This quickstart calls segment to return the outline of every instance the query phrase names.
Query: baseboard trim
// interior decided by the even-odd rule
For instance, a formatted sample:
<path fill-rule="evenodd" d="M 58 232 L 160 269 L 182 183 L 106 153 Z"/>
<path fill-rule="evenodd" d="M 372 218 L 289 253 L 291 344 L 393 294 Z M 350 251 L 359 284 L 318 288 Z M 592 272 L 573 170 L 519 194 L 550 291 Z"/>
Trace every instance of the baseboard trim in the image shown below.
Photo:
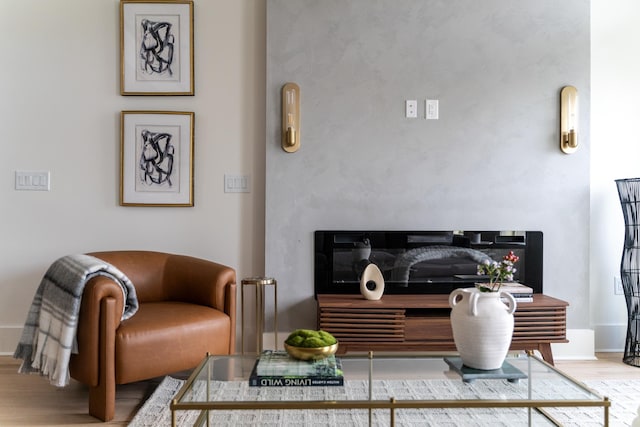
<path fill-rule="evenodd" d="M 590 329 L 567 329 L 567 335 L 568 343 L 551 344 L 554 360 L 597 360 L 594 348 L 594 331 Z M 263 334 L 263 347 L 266 349 L 275 349 L 275 333 L 271 332 L 267 332 Z M 287 332 L 278 332 L 278 348 L 283 350 L 283 343 L 289 333 Z"/>
<path fill-rule="evenodd" d="M 9 355 L 13 355 L 17 345 L 22 333 L 23 325 L 0 325 L 0 355 L 5 356 Z"/>
<path fill-rule="evenodd" d="M 568 343 L 557 343 L 551 344 L 554 360 L 597 360 L 595 353 L 595 335 L 594 330 L 588 329 L 567 329 L 567 335 Z"/>
<path fill-rule="evenodd" d="M 567 329 L 567 336 L 569 343 L 552 344 L 552 349 L 555 360 L 596 360 L 595 353 L 597 348 L 597 352 L 619 352 L 624 350 L 617 342 L 608 346 L 606 342 L 600 342 L 600 345 L 596 346 L 595 341 L 595 336 L 614 336 L 619 335 L 620 329 L 626 334 L 626 325 L 598 325 L 600 333 L 596 334 L 594 330 L 588 329 Z M 0 327 L 0 355 L 13 355 L 16 346 L 20 338 L 24 326 L 6 325 Z M 276 349 L 276 344 L 275 333 L 271 332 L 263 333 L 263 345 L 265 349 Z M 278 349 L 283 349 L 283 343 L 290 332 L 278 332 Z"/>
<path fill-rule="evenodd" d="M 273 349 L 284 350 L 284 343 L 285 339 L 289 336 L 290 332 L 277 332 L 277 347 L 276 345 L 275 332 L 264 332 L 263 335 L 263 349 Z"/>
<path fill-rule="evenodd" d="M 595 337 L 595 347 L 597 352 L 624 352 L 625 341 L 627 328 L 626 322 L 625 324 L 600 324 L 594 325 Z"/>
<path fill-rule="evenodd" d="M 552 344 L 552 349 L 555 360 L 596 360 L 595 352 L 623 352 L 624 338 L 626 331 L 626 325 L 596 325 L 595 330 L 587 329 L 567 329 L 568 343 Z M 23 325 L 2 325 L 0 329 L 0 356 L 13 355 L 23 329 Z M 275 333 L 266 331 L 263 335 L 263 345 L 265 349 L 276 349 Z M 278 349 L 283 349 L 283 343 L 290 332 L 278 332 Z"/>

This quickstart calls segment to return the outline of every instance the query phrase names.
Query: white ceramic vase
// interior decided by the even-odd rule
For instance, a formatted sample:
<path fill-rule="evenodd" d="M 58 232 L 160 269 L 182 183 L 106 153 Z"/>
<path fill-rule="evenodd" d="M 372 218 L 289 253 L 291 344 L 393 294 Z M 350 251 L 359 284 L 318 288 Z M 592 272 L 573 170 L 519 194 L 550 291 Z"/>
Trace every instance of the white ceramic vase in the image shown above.
<path fill-rule="evenodd" d="M 450 317 L 454 341 L 464 365 L 475 369 L 486 370 L 493 370 L 501 368 L 510 346 L 514 328 L 514 314 L 516 307 L 516 302 L 511 294 L 504 292 L 481 292 L 475 288 L 455 289 L 449 296 L 449 304 L 452 308 Z"/>

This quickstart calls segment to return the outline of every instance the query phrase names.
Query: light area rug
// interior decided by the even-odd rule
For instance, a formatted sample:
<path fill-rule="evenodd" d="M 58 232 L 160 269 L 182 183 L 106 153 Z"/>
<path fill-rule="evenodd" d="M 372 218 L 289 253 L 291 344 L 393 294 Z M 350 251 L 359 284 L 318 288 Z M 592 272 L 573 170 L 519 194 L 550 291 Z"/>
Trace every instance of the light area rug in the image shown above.
<path fill-rule="evenodd" d="M 322 411 L 271 410 L 267 411 L 210 411 L 210 426 L 331 426 L 340 425 L 367 426 L 369 421 L 368 410 L 336 410 Z M 478 409 L 454 409 L 404 410 L 396 411 L 396 426 L 436 426 L 440 427 L 495 426 L 528 426 L 525 408 Z M 477 393 L 499 394 L 504 392 L 504 387 L 518 387 L 509 383 L 476 381 L 470 384 L 441 380 L 423 381 L 380 381 L 374 389 L 374 398 L 386 400 L 390 395 L 399 399 L 421 397 L 434 393 L 442 398 L 470 398 Z M 365 399 L 368 394 L 368 385 L 362 381 L 349 383 L 349 387 L 264 388 L 250 387 L 245 382 L 212 382 L 212 386 L 227 400 L 240 400 L 248 393 L 262 400 L 306 399 L 315 400 L 334 397 Z M 612 401 L 609 422 L 612 427 L 631 426 L 640 404 L 640 381 L 617 380 L 613 381 L 589 381 L 586 385 Z M 171 426 L 169 403 L 185 381 L 166 376 L 149 399 L 145 402 L 128 426 L 133 427 Z M 603 408 L 550 408 L 549 412 L 563 425 L 574 427 L 603 426 Z M 192 426 L 198 415 L 198 411 L 177 411 L 177 425 L 182 426 Z M 389 410 L 374 410 L 372 422 L 373 426 L 389 426 Z M 533 411 L 532 426 L 550 425 L 549 421 Z M 545 394 L 563 393 L 552 384 L 545 388 Z"/>

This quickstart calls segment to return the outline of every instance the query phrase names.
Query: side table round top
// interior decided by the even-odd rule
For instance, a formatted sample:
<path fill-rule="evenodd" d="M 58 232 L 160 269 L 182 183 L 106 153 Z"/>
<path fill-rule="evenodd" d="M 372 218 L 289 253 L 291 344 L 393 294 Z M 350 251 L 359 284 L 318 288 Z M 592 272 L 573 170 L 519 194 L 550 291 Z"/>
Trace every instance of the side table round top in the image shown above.
<path fill-rule="evenodd" d="M 276 283 L 276 280 L 274 278 L 264 277 L 248 277 L 250 278 L 246 278 L 242 279 L 241 283 L 244 285 L 271 285 Z"/>

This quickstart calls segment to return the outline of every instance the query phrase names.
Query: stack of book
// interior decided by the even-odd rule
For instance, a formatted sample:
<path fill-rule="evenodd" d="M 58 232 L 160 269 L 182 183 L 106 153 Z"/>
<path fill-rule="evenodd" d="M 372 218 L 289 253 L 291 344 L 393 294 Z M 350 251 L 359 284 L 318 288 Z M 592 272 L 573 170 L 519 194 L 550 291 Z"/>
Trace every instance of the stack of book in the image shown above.
<path fill-rule="evenodd" d="M 525 285 L 518 283 L 512 282 L 514 283 L 506 283 L 501 286 L 500 291 L 510 293 L 518 303 L 521 302 L 533 302 L 533 289 Z"/>
<path fill-rule="evenodd" d="M 333 355 L 323 359 L 317 360 L 304 361 L 291 358 L 286 351 L 264 350 L 257 360 L 250 375 L 249 386 L 270 386 L 274 387 L 293 386 L 341 386 L 345 384 L 341 367 L 341 361 Z"/>

